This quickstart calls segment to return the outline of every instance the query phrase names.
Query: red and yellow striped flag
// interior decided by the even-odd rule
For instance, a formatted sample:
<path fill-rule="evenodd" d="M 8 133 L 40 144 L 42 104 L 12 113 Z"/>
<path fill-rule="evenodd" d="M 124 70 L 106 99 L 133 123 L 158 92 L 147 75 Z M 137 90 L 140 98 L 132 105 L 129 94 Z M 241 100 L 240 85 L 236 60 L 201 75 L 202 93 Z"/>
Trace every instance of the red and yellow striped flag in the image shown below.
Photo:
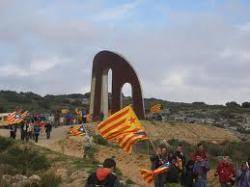
<path fill-rule="evenodd" d="M 100 123 L 97 127 L 97 129 L 100 135 L 104 138 L 108 140 L 118 144 L 125 152 L 130 153 L 131 153 L 132 149 L 132 147 L 136 142 L 140 140 L 144 140 L 148 139 L 148 138 L 142 126 L 133 110 L 131 106 L 127 106 Z"/>
<path fill-rule="evenodd" d="M 73 126 L 68 129 L 68 135 L 73 136 L 81 136 L 85 135 L 85 133 L 83 127 L 80 125 L 76 126 Z"/>
<path fill-rule="evenodd" d="M 22 112 L 23 113 L 17 112 L 16 111 L 11 113 L 7 116 L 6 121 L 6 123 L 9 125 L 21 123 L 27 116 L 28 115 L 28 111 Z"/>
<path fill-rule="evenodd" d="M 157 113 L 161 112 L 163 107 L 162 106 L 161 104 L 157 104 L 153 105 L 150 109 L 150 112 L 153 113 Z"/>
<path fill-rule="evenodd" d="M 170 168 L 167 166 L 162 166 L 164 167 L 160 167 L 154 170 L 141 169 L 140 172 L 141 175 L 144 181 L 149 184 L 149 183 L 153 182 L 155 176 L 156 176 L 167 171 Z"/>
<path fill-rule="evenodd" d="M 153 170 L 142 169 L 141 168 L 140 173 L 143 179 L 146 183 L 150 183 L 154 180 L 155 176 L 156 176 L 169 170 L 170 167 L 173 167 L 173 165 L 179 169 L 179 170 L 183 170 L 182 161 L 181 159 L 177 157 L 176 161 L 174 163 L 172 160 L 172 163 L 168 162 L 165 163 L 161 166 L 160 167 Z"/>

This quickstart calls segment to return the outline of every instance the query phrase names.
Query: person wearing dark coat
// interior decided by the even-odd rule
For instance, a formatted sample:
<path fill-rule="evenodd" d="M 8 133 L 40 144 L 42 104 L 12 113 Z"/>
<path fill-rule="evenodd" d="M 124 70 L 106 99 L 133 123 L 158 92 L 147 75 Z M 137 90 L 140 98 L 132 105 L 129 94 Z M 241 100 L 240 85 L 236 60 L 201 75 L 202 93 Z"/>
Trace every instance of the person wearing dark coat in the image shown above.
<path fill-rule="evenodd" d="M 11 125 L 10 128 L 10 137 L 14 139 L 16 138 L 16 135 L 17 129 L 15 125 Z"/>
<path fill-rule="evenodd" d="M 109 158 L 105 160 L 103 164 L 103 167 L 98 168 L 97 170 L 88 177 L 85 187 L 94 187 L 98 186 L 103 187 L 119 187 L 120 185 L 119 181 L 117 177 L 113 172 L 114 171 L 116 167 L 116 163 L 114 159 L 113 158 Z"/>
<path fill-rule="evenodd" d="M 151 169 L 154 170 L 165 164 L 167 161 L 168 163 L 168 157 L 167 148 L 164 146 L 159 146 L 157 150 L 157 151 L 158 152 L 150 157 L 151 163 Z M 155 187 L 164 187 L 164 185 L 166 182 L 166 173 L 164 173 L 157 175 L 154 179 L 154 181 Z"/>
<path fill-rule="evenodd" d="M 38 138 L 40 134 L 40 129 L 39 125 L 35 125 L 34 128 L 35 142 L 38 142 Z"/>
<path fill-rule="evenodd" d="M 194 162 L 193 160 L 189 160 L 184 171 L 183 176 L 183 186 L 186 187 L 194 187 L 194 183 L 195 175 L 193 172 Z"/>
<path fill-rule="evenodd" d="M 52 130 L 52 126 L 51 123 L 46 123 L 45 128 L 46 135 L 47 139 L 50 139 L 50 134 Z"/>

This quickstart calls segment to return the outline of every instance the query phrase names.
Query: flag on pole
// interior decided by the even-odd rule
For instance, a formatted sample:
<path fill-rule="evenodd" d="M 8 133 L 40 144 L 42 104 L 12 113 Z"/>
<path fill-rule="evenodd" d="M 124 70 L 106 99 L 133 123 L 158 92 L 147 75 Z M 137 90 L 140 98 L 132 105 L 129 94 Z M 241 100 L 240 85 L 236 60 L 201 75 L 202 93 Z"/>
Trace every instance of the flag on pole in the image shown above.
<path fill-rule="evenodd" d="M 130 153 L 131 153 L 132 149 L 132 147 L 137 141 L 144 140 L 148 139 L 148 138 L 141 124 L 133 110 L 131 106 L 127 106 L 109 117 L 105 120 L 100 123 L 97 127 L 97 129 L 100 135 L 104 138 L 108 140 L 118 144 L 125 152 Z"/>
<path fill-rule="evenodd" d="M 140 172 L 141 175 L 144 181 L 149 184 L 149 183 L 153 182 L 154 178 L 158 175 L 167 171 L 171 168 L 169 167 L 174 167 L 174 166 L 178 168 L 179 170 L 183 170 L 182 161 L 181 159 L 177 157 L 175 161 L 173 161 L 170 163 L 169 161 L 165 163 L 161 166 L 158 168 L 154 170 L 141 169 Z"/>
<path fill-rule="evenodd" d="M 6 123 L 9 125 L 21 123 L 27 116 L 28 114 L 28 111 L 25 111 L 21 113 L 22 112 L 16 112 L 16 111 L 11 113 L 7 116 Z"/>
<path fill-rule="evenodd" d="M 140 172 L 141 175 L 144 181 L 149 184 L 152 182 L 153 182 L 155 176 L 156 176 L 167 171 L 168 170 L 170 166 L 168 165 L 170 165 L 169 162 L 168 163 L 154 170 L 141 169 Z"/>
<path fill-rule="evenodd" d="M 163 107 L 162 106 L 161 104 L 157 104 L 153 105 L 150 109 L 150 112 L 153 113 L 157 113 L 161 112 Z"/>
<path fill-rule="evenodd" d="M 73 126 L 68 129 L 68 135 L 73 136 L 81 136 L 85 135 L 84 129 L 81 124 L 79 127 L 79 125 L 77 126 Z"/>

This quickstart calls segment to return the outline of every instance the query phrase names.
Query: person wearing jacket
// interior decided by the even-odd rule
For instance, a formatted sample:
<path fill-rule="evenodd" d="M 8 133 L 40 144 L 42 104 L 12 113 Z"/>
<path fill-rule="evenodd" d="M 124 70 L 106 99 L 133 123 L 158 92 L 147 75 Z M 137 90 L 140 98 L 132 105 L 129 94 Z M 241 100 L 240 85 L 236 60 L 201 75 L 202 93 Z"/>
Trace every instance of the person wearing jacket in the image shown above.
<path fill-rule="evenodd" d="M 168 163 L 168 154 L 166 146 L 162 145 L 160 145 L 157 149 L 156 154 L 155 154 L 150 157 L 151 163 L 151 169 L 154 170 L 160 167 L 166 163 L 167 161 Z M 158 175 L 154 178 L 154 183 L 155 187 L 164 187 L 164 185 L 166 182 L 166 173 L 162 173 Z"/>
<path fill-rule="evenodd" d="M 169 160 L 170 164 L 170 166 L 167 172 L 166 173 L 166 187 L 180 187 L 180 180 L 182 169 L 182 160 L 179 158 L 175 156 L 172 156 L 171 160 Z"/>
<path fill-rule="evenodd" d="M 184 171 L 183 178 L 183 187 L 194 187 L 194 182 L 195 176 L 193 172 L 194 162 L 193 160 L 189 160 Z"/>
<path fill-rule="evenodd" d="M 181 144 L 179 144 L 176 149 L 175 156 L 181 159 L 182 161 L 182 166 L 185 167 L 186 163 L 186 159 L 183 151 L 183 145 Z M 180 178 L 182 187 L 184 184 L 183 180 L 185 179 L 183 179 L 184 171 L 185 168 L 184 167 L 183 170 L 181 172 L 181 180 Z"/>
<path fill-rule="evenodd" d="M 248 162 L 244 162 L 241 164 L 241 168 L 237 171 L 236 176 L 236 187 L 250 187 L 250 173 L 249 164 Z"/>
<path fill-rule="evenodd" d="M 38 142 L 38 138 L 40 134 L 40 129 L 39 125 L 35 125 L 34 128 L 35 142 Z"/>
<path fill-rule="evenodd" d="M 200 156 L 196 156 L 195 163 L 194 162 L 193 172 L 195 176 L 195 182 L 194 187 L 207 187 L 207 174 L 210 169 L 209 164 L 207 157 L 205 158 L 207 159 L 204 159 Z"/>
<path fill-rule="evenodd" d="M 97 170 L 88 177 L 85 187 L 97 187 L 95 186 L 104 187 L 119 187 L 120 185 L 119 181 L 117 177 L 113 172 L 114 171 L 116 167 L 116 163 L 114 159 L 112 158 L 107 158 L 103 163 L 103 167 L 98 168 Z"/>
<path fill-rule="evenodd" d="M 52 126 L 50 122 L 49 122 L 45 124 L 45 130 L 47 139 L 50 139 L 50 134 L 52 130 Z"/>
<path fill-rule="evenodd" d="M 228 156 L 224 156 L 222 160 L 218 165 L 217 168 L 215 175 L 215 176 L 219 176 L 219 181 L 221 185 L 221 187 L 229 187 L 233 186 L 235 178 L 235 170 L 233 165 L 230 161 Z"/>

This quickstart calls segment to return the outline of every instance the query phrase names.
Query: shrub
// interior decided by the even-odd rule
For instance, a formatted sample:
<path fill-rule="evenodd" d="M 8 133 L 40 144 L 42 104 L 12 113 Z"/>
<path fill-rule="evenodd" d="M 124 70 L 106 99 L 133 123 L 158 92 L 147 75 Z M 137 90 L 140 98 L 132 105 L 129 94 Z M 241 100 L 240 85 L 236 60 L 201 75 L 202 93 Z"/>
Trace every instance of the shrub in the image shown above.
<path fill-rule="evenodd" d="M 93 136 L 93 140 L 96 144 L 103 145 L 108 145 L 108 141 L 105 139 L 100 135 L 95 135 Z"/>
<path fill-rule="evenodd" d="M 0 137 L 0 152 L 2 152 L 6 150 L 6 149 L 12 145 L 13 145 L 14 140 L 13 142 L 13 140 L 8 138 Z"/>
<path fill-rule="evenodd" d="M 2 154 L 1 157 L 0 163 L 5 164 L 11 166 L 16 169 L 16 172 L 28 175 L 38 171 L 41 170 L 45 170 L 49 168 L 50 164 L 46 157 L 31 149 L 16 147 L 18 146 L 13 146 L 15 147 L 12 147 Z"/>
<path fill-rule="evenodd" d="M 62 180 L 61 177 L 57 176 L 53 173 L 48 173 L 42 176 L 40 186 L 43 187 L 58 187 L 60 184 Z"/>

